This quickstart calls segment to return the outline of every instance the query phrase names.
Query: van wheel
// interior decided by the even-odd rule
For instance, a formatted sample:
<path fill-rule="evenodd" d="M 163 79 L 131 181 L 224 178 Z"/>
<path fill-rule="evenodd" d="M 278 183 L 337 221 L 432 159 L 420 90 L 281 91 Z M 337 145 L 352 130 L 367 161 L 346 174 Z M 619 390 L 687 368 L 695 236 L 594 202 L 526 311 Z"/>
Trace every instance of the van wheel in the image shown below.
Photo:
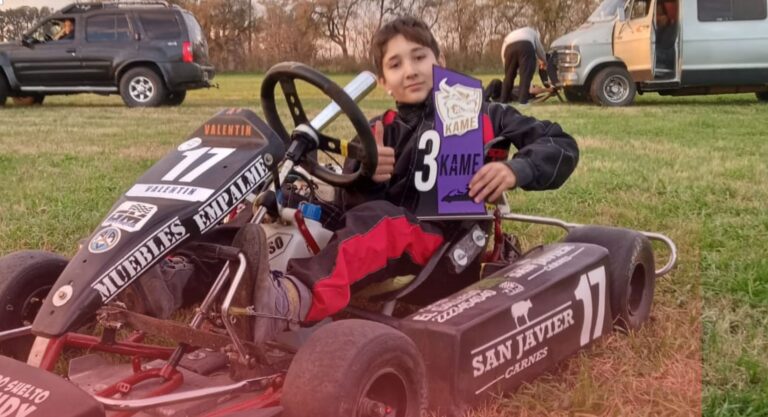
<path fill-rule="evenodd" d="M 758 101 L 761 102 L 768 102 L 768 91 L 763 91 L 765 92 L 757 92 L 755 93 Z"/>
<path fill-rule="evenodd" d="M 425 365 L 415 344 L 403 333 L 382 324 L 365 320 L 347 319 L 330 323 L 317 330 L 299 350 L 289 368 L 283 389 L 282 404 L 284 417 L 305 417 L 310 409 L 312 417 L 355 417 L 379 415 L 406 417 L 420 417 L 425 412 L 427 405 L 427 386 Z"/>
<path fill-rule="evenodd" d="M 145 67 L 138 67 L 130 70 L 123 75 L 120 82 L 120 93 L 125 104 L 129 107 L 156 107 L 161 105 L 167 96 L 166 89 L 162 79 L 157 73 L 150 69 Z"/>
<path fill-rule="evenodd" d="M 575 87 L 567 87 L 562 89 L 565 97 L 568 102 L 577 103 L 586 103 L 590 101 L 590 97 L 585 88 Z"/>
<path fill-rule="evenodd" d="M 44 299 L 68 263 L 67 259 L 56 254 L 40 251 L 18 251 L 0 258 L 0 331 L 31 325 Z M 0 346 L 0 353 L 20 360 L 25 361 L 35 337 L 30 336 L 3 342 Z"/>
<path fill-rule="evenodd" d="M 599 71 L 594 78 L 590 87 L 590 93 L 592 101 L 603 106 L 608 106 L 613 107 L 630 105 L 634 100 L 636 92 L 636 87 L 629 73 L 623 68 L 614 66 L 605 68 Z"/>
<path fill-rule="evenodd" d="M 168 106 L 179 106 L 184 102 L 187 92 L 185 89 L 180 91 L 175 91 L 169 92 L 165 100 L 164 104 Z"/>
<path fill-rule="evenodd" d="M 638 330 L 649 319 L 654 294 L 655 282 L 655 270 L 654 257 L 650 241 L 643 235 L 635 231 L 619 228 L 599 226 L 585 226 L 572 229 L 565 238 L 564 242 L 592 243 L 603 247 L 609 250 L 608 271 L 611 313 L 614 325 L 625 331 Z"/>
<path fill-rule="evenodd" d="M 13 97 L 12 99 L 15 105 L 22 106 L 41 105 L 45 99 L 45 95 L 41 94 L 33 94 L 35 95 L 25 96 Z"/>

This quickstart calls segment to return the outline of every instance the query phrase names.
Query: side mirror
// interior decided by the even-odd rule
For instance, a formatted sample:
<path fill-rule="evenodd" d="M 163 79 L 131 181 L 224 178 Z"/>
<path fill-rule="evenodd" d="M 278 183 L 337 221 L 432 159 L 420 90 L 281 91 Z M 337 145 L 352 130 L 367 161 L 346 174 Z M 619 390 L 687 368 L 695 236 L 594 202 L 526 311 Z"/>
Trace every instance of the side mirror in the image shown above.
<path fill-rule="evenodd" d="M 21 41 L 21 43 L 24 47 L 31 48 L 31 47 L 33 43 L 33 39 L 31 36 L 27 35 L 23 35 Z"/>

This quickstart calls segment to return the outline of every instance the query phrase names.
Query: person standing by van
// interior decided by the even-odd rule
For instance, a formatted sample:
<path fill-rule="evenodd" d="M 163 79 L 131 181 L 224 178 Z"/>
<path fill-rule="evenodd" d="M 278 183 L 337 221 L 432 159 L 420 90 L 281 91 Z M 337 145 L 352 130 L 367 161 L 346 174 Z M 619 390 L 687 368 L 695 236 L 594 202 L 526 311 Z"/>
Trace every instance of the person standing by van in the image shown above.
<path fill-rule="evenodd" d="M 501 51 L 501 56 L 505 74 L 502 86 L 501 102 L 508 102 L 512 100 L 512 92 L 515 79 L 519 71 L 520 77 L 519 104 L 527 104 L 530 97 L 529 89 L 537 66 L 546 65 L 546 54 L 540 39 L 539 31 L 530 27 L 524 27 L 511 32 L 505 37 Z"/>

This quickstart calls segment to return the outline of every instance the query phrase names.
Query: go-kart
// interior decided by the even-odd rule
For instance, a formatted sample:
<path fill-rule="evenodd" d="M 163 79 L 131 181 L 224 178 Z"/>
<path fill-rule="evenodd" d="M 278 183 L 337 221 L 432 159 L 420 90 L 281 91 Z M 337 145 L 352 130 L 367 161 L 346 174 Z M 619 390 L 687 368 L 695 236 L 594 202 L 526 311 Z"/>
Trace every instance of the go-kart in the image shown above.
<path fill-rule="evenodd" d="M 616 328 L 636 331 L 650 315 L 655 279 L 669 272 L 677 260 L 674 242 L 660 234 L 605 227 L 576 225 L 553 219 L 512 214 L 497 208 L 479 221 L 457 221 L 456 229 L 416 277 L 396 277 L 368 291 L 366 303 L 349 308 L 333 319 L 283 333 L 277 340 L 259 344 L 250 338 L 253 315 L 253 277 L 249 271 L 250 247 L 238 239 L 238 230 L 256 225 L 267 230 L 270 270 L 284 271 L 288 258 L 311 256 L 330 240 L 316 195 L 323 186 L 347 187 L 376 172 L 376 145 L 367 120 L 355 102 L 375 85 L 372 74 L 363 74 L 344 89 L 309 67 L 296 63 L 282 63 L 269 70 L 262 84 L 261 100 L 266 122 L 247 109 L 230 109 L 219 112 L 150 169 L 117 202 L 71 260 L 41 251 L 21 251 L 0 258 L 0 349 L 6 356 L 0 358 L 0 414 L 10 416 L 219 416 L 418 417 L 426 408 L 455 416 L 499 392 L 512 390 Z M 560 226 L 569 232 L 562 241 L 519 252 L 501 226 L 511 220 Z M 310 122 L 306 116 L 293 81 L 302 80 L 320 89 L 334 102 Z M 350 120 L 359 139 L 348 141 L 320 133 L 341 112 Z M 336 153 L 361 162 L 353 173 L 331 169 L 317 158 L 317 151 Z M 274 88 L 280 83 L 295 127 L 289 135 L 277 110 Z M 444 280 L 453 276 L 463 287 L 444 297 L 439 291 L 420 291 L 432 280 Z M 657 271 L 650 239 L 666 243 L 670 251 L 668 263 Z M 421 308 L 395 309 L 397 301 L 411 298 L 420 302 Z M 182 305 L 191 303 L 186 319 L 174 316 Z M 292 204 L 287 191 L 294 191 L 299 203 Z"/>

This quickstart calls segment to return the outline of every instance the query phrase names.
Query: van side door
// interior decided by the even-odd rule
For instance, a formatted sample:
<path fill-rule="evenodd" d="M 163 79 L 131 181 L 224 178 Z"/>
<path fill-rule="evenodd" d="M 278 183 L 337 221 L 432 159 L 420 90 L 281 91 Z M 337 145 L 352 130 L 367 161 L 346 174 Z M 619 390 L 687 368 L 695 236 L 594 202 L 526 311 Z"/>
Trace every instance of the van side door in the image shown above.
<path fill-rule="evenodd" d="M 653 24 L 655 5 L 656 0 L 628 0 L 624 13 L 624 19 L 617 20 L 614 26 L 613 37 L 613 54 L 625 63 L 635 82 L 652 80 L 654 76 L 654 29 Z"/>

